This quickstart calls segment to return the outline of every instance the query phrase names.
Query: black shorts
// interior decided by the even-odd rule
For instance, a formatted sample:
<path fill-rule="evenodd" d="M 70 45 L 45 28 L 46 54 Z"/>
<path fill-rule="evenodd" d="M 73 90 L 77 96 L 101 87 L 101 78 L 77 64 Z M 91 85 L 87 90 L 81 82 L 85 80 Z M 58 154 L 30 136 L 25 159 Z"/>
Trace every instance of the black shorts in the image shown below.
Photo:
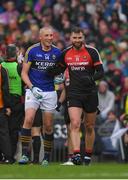
<path fill-rule="evenodd" d="M 92 93 L 91 94 L 79 96 L 74 96 L 68 97 L 67 104 L 68 107 L 78 107 L 83 108 L 84 111 L 88 113 L 96 112 L 97 111 L 98 103 L 98 96 L 97 91 Z"/>
<path fill-rule="evenodd" d="M 41 127 L 42 125 L 42 113 L 41 109 L 38 109 L 36 113 L 32 127 Z"/>

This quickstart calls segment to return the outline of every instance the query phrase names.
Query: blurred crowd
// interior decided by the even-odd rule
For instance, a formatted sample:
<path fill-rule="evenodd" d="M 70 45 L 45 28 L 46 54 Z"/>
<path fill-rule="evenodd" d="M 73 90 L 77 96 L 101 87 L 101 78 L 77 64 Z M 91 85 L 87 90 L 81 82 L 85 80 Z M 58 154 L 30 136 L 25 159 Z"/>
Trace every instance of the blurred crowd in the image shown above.
<path fill-rule="evenodd" d="M 99 126 L 101 124 L 106 120 L 107 120 L 111 113 L 115 115 L 114 119 L 122 117 L 121 120 L 123 119 L 125 112 L 124 107 L 122 104 L 122 100 L 125 94 L 128 94 L 128 1 L 126 0 L 56 0 L 6 0 L 8 1 L 1 0 L 0 3 L 0 61 L 2 62 L 6 57 L 6 46 L 9 44 L 16 44 L 18 51 L 18 59 L 19 63 L 21 63 L 26 50 L 29 46 L 39 41 L 38 36 L 39 29 L 44 26 L 52 25 L 54 29 L 55 45 L 62 49 L 70 44 L 70 32 L 71 28 L 75 25 L 82 27 L 84 29 L 85 37 L 85 42 L 97 48 L 100 53 L 103 62 L 105 73 L 104 81 L 99 84 L 99 98 L 100 102 L 99 106 L 101 113 L 98 118 L 99 118 L 97 122 Z M 128 145 L 128 139 L 126 143 Z"/>
<path fill-rule="evenodd" d="M 20 49 L 19 54 L 22 53 L 24 54 L 25 50 L 32 44 L 38 42 L 38 32 L 40 27 L 50 25 L 54 26 L 55 44 L 62 49 L 66 46 L 70 44 L 70 31 L 73 25 L 77 25 L 83 28 L 85 33 L 85 37 L 86 43 L 91 45 L 95 47 L 96 46 L 100 53 L 104 64 L 104 68 L 106 73 L 106 77 L 109 84 L 110 88 L 116 95 L 117 102 L 120 98 L 121 94 L 128 90 L 125 86 L 127 81 L 128 71 L 128 63 L 127 59 L 128 55 L 128 33 L 127 35 L 128 27 L 128 4 L 127 0 L 80 0 L 68 0 L 70 1 L 62 0 L 21 0 L 5 1 L 1 0 L 0 3 L 0 56 L 1 60 L 4 59 L 6 45 L 13 43 L 17 45 Z"/>

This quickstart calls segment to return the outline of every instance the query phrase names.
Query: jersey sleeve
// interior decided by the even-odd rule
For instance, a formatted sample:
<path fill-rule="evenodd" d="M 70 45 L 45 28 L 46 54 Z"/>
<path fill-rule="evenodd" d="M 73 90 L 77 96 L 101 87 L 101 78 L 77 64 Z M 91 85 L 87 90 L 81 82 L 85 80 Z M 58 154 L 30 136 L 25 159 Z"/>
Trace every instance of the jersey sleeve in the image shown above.
<path fill-rule="evenodd" d="M 99 53 L 97 49 L 93 47 L 89 46 L 87 46 L 87 49 L 91 57 L 94 68 L 94 73 L 93 78 L 95 81 L 98 80 L 102 79 L 104 76 L 104 72 L 103 65 L 101 64 L 103 64 Z"/>
<path fill-rule="evenodd" d="M 32 62 L 32 58 L 33 60 L 32 55 L 32 49 L 28 48 L 28 49 L 25 54 L 24 62 L 29 63 L 27 62 Z"/>
<path fill-rule="evenodd" d="M 92 48 L 91 51 L 92 51 L 91 54 L 93 62 L 93 65 L 96 66 L 102 64 L 103 64 L 99 53 L 97 49 L 96 48 Z"/>
<path fill-rule="evenodd" d="M 66 65 L 64 61 L 63 54 L 63 52 L 58 58 L 58 59 L 54 65 L 55 66 L 48 67 L 47 70 L 48 73 L 53 76 L 59 75 L 60 73 L 64 73 L 65 69 L 66 69 Z"/>

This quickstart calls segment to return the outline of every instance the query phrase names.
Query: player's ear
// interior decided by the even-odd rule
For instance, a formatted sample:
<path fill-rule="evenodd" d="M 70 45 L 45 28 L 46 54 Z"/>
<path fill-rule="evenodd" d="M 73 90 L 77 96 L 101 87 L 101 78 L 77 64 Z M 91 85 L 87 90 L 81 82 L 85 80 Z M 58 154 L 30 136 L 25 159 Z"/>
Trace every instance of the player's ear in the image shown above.
<path fill-rule="evenodd" d="M 83 35 L 83 43 L 85 40 L 85 35 Z"/>
<path fill-rule="evenodd" d="M 72 34 L 71 33 L 70 38 L 71 43 L 73 39 Z"/>
<path fill-rule="evenodd" d="M 40 34 L 39 36 L 39 40 L 41 40 L 42 39 Z"/>

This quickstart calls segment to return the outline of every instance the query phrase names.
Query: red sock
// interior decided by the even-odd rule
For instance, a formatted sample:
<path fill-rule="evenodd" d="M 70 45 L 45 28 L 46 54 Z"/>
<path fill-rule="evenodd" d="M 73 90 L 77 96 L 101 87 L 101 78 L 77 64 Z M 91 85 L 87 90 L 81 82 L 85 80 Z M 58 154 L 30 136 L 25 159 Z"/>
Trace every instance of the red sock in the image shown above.
<path fill-rule="evenodd" d="M 80 154 L 80 150 L 74 150 L 74 154 L 73 152 L 74 156 L 76 154 Z"/>
<path fill-rule="evenodd" d="M 91 149 L 86 149 L 85 152 L 85 156 L 91 157 L 92 155 L 93 150 Z"/>

